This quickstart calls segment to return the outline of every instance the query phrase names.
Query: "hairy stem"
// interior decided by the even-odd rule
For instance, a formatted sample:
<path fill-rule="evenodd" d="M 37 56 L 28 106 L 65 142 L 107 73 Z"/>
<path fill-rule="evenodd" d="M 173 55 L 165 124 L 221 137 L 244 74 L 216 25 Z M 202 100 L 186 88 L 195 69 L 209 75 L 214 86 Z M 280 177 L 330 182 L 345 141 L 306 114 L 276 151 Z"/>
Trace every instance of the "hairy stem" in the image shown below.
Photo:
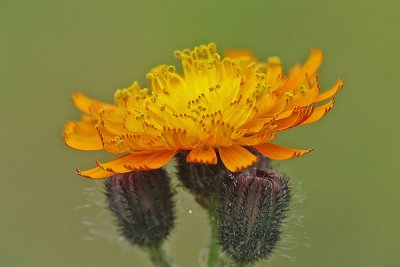
<path fill-rule="evenodd" d="M 148 253 L 151 261 L 154 267 L 177 267 L 175 263 L 172 261 L 170 257 L 166 251 L 163 247 L 161 243 L 150 246 L 145 249 Z"/>
<path fill-rule="evenodd" d="M 219 267 L 219 261 L 220 249 L 216 236 L 215 222 L 211 222 L 211 231 L 209 243 L 208 252 L 208 257 L 207 266 L 210 267 Z M 212 218 L 209 219 L 212 220 Z"/>
<path fill-rule="evenodd" d="M 220 267 L 221 260 L 220 255 L 221 257 L 221 249 L 218 240 L 218 231 L 217 220 L 216 205 L 215 201 L 211 200 L 209 204 L 208 208 L 210 227 L 210 237 L 208 249 L 208 255 L 207 266 L 210 267 Z"/>
<path fill-rule="evenodd" d="M 249 263 L 239 262 L 233 262 L 231 266 L 234 267 L 246 267 L 251 266 L 247 264 Z"/>

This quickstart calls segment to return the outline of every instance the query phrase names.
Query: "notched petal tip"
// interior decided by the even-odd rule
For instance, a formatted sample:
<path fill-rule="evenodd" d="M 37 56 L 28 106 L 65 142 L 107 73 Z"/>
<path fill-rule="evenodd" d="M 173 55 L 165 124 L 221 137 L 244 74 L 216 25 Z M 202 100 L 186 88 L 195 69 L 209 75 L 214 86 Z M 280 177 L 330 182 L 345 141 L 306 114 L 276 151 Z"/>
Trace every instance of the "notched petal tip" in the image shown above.
<path fill-rule="evenodd" d="M 272 159 L 279 160 L 283 160 L 295 158 L 309 153 L 314 150 L 314 148 L 306 149 L 305 150 L 301 149 L 296 149 L 280 146 L 274 144 L 268 143 L 260 145 L 254 146 L 254 148 L 267 157 Z"/>
<path fill-rule="evenodd" d="M 79 175 L 86 178 L 92 179 L 94 179 L 89 176 L 85 174 L 78 168 L 75 169 L 78 174 Z"/>
<path fill-rule="evenodd" d="M 318 48 L 315 48 L 315 47 L 311 49 L 310 57 L 321 58 L 322 60 L 323 56 L 323 52 L 322 49 Z"/>
<path fill-rule="evenodd" d="M 95 121 L 78 121 L 76 122 L 68 122 L 65 124 L 63 136 L 64 142 L 69 147 L 80 150 L 87 150 L 87 151 L 103 149 L 103 145 L 95 127 Z"/>
<path fill-rule="evenodd" d="M 239 166 L 237 166 L 235 170 L 230 170 L 233 172 L 238 172 L 250 167 L 257 163 L 259 161 L 259 157 L 255 156 L 256 157 L 252 160 L 247 162 L 246 163 Z"/>
<path fill-rule="evenodd" d="M 175 155 L 177 152 L 177 150 L 163 150 L 159 151 L 153 151 L 150 153 L 145 153 L 141 154 L 139 153 L 135 154 L 131 154 L 131 158 L 130 162 L 123 165 L 124 168 L 130 170 L 130 171 L 135 170 L 145 170 L 158 169 L 162 167 L 168 163 Z"/>
<path fill-rule="evenodd" d="M 133 171 L 147 171 L 155 169 L 156 168 L 150 168 L 149 166 L 145 165 L 124 165 L 125 168 L 130 170 Z"/>
<path fill-rule="evenodd" d="M 258 157 L 253 154 L 245 148 L 239 145 L 232 145 L 234 146 L 226 147 L 220 147 L 219 150 L 219 154 L 223 163 L 228 170 L 232 172 L 237 172 L 249 167 L 256 163 L 258 161 Z"/>
<path fill-rule="evenodd" d="M 71 100 L 75 106 L 77 108 L 81 111 L 85 113 L 89 113 L 89 107 L 92 100 L 90 99 L 80 91 L 77 91 L 72 95 Z"/>
<path fill-rule="evenodd" d="M 332 97 L 330 100 L 330 101 L 323 105 L 318 107 L 314 107 L 314 109 L 311 115 L 299 125 L 302 125 L 309 124 L 317 121 L 324 117 L 333 107 L 335 103 L 335 99 Z"/>
<path fill-rule="evenodd" d="M 339 79 L 337 83 L 331 88 L 319 94 L 315 100 L 314 99 L 314 103 L 317 103 L 326 100 L 326 99 L 334 97 L 342 88 L 344 84 L 344 81 L 340 79 Z"/>
<path fill-rule="evenodd" d="M 79 175 L 86 178 L 93 179 L 98 179 L 107 178 L 115 174 L 116 173 L 112 172 L 106 171 L 98 167 L 95 167 L 95 168 L 83 171 L 77 168 L 76 170 Z"/>
<path fill-rule="evenodd" d="M 309 77 L 314 75 L 319 68 L 322 62 L 323 58 L 323 53 L 321 49 L 317 48 L 312 48 L 308 59 L 302 67 L 303 70 L 305 74 L 309 76 Z"/>
<path fill-rule="evenodd" d="M 217 156 L 215 150 L 210 146 L 206 145 L 202 145 L 197 147 L 190 151 L 186 158 L 187 162 L 198 164 L 217 164 Z"/>
<path fill-rule="evenodd" d="M 102 109 L 105 108 L 110 108 L 114 106 L 107 104 L 95 99 L 92 99 L 83 94 L 83 93 L 79 91 L 72 95 L 72 101 L 73 103 L 76 107 L 78 109 L 91 117 L 99 118 L 97 113 Z"/>
<path fill-rule="evenodd" d="M 105 163 L 102 163 L 98 161 L 95 161 L 99 168 L 103 169 L 105 171 L 117 173 L 125 173 L 130 171 L 131 170 L 124 167 L 124 166 L 135 160 L 134 154 L 126 154 Z"/>

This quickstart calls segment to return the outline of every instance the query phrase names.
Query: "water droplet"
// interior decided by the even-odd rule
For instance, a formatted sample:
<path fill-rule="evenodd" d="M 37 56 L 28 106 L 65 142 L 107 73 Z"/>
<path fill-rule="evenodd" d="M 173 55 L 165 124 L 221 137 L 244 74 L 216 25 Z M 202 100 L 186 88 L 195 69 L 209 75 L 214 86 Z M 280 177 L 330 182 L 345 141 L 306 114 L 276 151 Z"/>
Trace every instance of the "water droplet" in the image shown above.
<path fill-rule="evenodd" d="M 189 208 L 187 211 L 190 215 L 191 214 L 193 213 L 193 210 Z"/>

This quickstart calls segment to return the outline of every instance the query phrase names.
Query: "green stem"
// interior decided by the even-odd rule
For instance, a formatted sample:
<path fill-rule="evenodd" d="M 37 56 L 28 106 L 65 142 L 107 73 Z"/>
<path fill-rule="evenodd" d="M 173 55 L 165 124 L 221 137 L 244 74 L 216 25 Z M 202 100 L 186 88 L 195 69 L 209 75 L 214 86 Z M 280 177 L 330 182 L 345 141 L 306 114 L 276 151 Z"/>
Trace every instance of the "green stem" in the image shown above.
<path fill-rule="evenodd" d="M 233 262 L 231 266 L 234 267 L 247 267 L 249 266 L 248 263 L 242 262 L 235 262 L 237 261 Z"/>
<path fill-rule="evenodd" d="M 219 267 L 220 259 L 221 249 L 218 243 L 217 232 L 217 227 L 216 218 L 210 214 L 210 224 L 211 228 L 210 235 L 210 240 L 208 246 L 208 255 L 207 266 L 210 267 Z"/>
<path fill-rule="evenodd" d="M 176 267 L 176 264 L 172 261 L 170 257 L 166 251 L 163 247 L 161 243 L 150 246 L 145 249 L 148 253 L 151 261 L 154 267 Z"/>
<path fill-rule="evenodd" d="M 217 215 L 215 210 L 216 206 L 214 202 L 215 201 L 210 201 L 208 209 L 209 213 L 210 228 L 210 237 L 208 249 L 208 255 L 207 266 L 210 267 L 219 267 L 220 265 L 221 258 L 220 257 L 221 253 L 221 249 L 219 244 L 218 241 L 218 234 L 217 219 Z"/>

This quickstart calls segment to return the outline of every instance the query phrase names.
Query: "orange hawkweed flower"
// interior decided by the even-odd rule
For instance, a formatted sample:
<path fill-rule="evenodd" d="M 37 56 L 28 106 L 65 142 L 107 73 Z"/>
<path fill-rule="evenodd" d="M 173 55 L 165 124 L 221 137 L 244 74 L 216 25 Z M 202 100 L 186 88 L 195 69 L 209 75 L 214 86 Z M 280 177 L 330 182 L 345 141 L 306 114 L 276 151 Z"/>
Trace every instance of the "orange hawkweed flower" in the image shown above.
<path fill-rule="evenodd" d="M 165 166 L 179 151 L 189 151 L 187 161 L 191 163 L 208 164 L 217 164 L 217 151 L 223 164 L 233 173 L 251 166 L 257 161 L 257 157 L 246 148 L 253 148 L 267 157 L 280 160 L 293 158 L 309 153 L 312 149 L 293 149 L 270 143 L 276 137 L 277 133 L 295 126 L 309 124 L 322 118 L 334 105 L 334 95 L 341 89 L 343 82 L 340 80 L 330 89 L 320 94 L 317 72 L 322 60 L 322 52 L 318 49 L 313 49 L 309 58 L 304 65 L 297 65 L 292 69 L 287 77 L 283 75 L 280 60 L 275 57 L 269 58 L 267 63 L 260 63 L 249 51 L 229 51 L 224 58 L 216 52 L 216 45 L 212 43 L 207 45 L 201 45 L 191 50 L 175 51 L 174 55 L 182 61 L 182 72 L 178 74 L 174 66 L 160 65 L 151 70 L 147 75 L 150 82 L 148 88 L 142 88 L 136 81 L 128 88 L 115 91 L 115 105 L 106 104 L 99 101 L 90 99 L 79 92 L 73 96 L 73 103 L 85 114 L 81 121 L 67 123 L 64 132 L 65 143 L 70 147 L 81 150 L 104 150 L 121 156 L 107 163 L 97 162 L 97 167 L 84 171 L 79 171 L 80 175 L 91 178 L 104 178 L 119 173 L 155 169 Z"/>

